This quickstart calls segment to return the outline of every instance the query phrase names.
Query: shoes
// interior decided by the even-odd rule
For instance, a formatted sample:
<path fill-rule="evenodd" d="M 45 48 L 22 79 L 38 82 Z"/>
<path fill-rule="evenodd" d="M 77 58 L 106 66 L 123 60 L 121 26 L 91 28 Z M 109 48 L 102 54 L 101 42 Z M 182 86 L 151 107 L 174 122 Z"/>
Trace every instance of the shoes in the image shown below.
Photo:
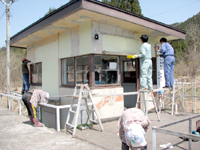
<path fill-rule="evenodd" d="M 43 127 L 44 125 L 40 123 L 39 124 L 38 118 L 33 118 L 34 127 Z"/>
<path fill-rule="evenodd" d="M 32 115 L 31 117 L 30 115 L 30 124 L 34 125 L 32 124 L 34 124 L 33 119 Z"/>
<path fill-rule="evenodd" d="M 165 87 L 161 87 L 164 88 L 171 88 L 168 86 L 163 86 Z"/>

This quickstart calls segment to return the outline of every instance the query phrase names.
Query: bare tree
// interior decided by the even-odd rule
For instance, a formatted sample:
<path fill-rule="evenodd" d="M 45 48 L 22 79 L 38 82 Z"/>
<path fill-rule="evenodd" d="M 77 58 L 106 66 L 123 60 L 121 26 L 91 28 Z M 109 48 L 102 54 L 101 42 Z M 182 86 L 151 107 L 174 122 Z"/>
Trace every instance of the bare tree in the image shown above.
<path fill-rule="evenodd" d="M 23 52 L 27 50 L 13 49 L 11 49 L 10 54 L 10 73 L 11 79 L 10 77 L 11 87 L 12 89 L 16 89 L 20 86 L 21 88 L 22 84 L 22 74 L 21 70 L 22 58 L 26 56 L 24 55 L 27 53 Z M 1 48 L 0 53 L 0 92 L 6 92 L 6 80 L 7 76 L 6 67 L 6 50 L 3 49 L 5 48 Z"/>
<path fill-rule="evenodd" d="M 200 69 L 199 61 L 200 57 L 200 25 L 198 24 L 190 24 L 188 28 L 187 27 L 186 41 L 187 49 L 186 62 L 188 66 L 189 70 L 187 71 L 189 71 L 189 75 L 193 76 L 194 78 L 197 75 Z"/>
<path fill-rule="evenodd" d="M 7 78 L 6 74 L 7 76 L 6 69 L 6 51 L 4 51 L 3 48 L 0 52 L 0 90 L 1 92 L 5 92 L 6 88 L 6 76 Z"/>

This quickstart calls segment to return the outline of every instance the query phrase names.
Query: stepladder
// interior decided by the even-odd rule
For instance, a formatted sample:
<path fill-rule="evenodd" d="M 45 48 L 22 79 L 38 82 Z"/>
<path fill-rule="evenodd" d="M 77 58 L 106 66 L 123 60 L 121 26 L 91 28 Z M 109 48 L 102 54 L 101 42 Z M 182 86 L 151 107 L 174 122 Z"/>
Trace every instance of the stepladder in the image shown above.
<path fill-rule="evenodd" d="M 149 102 L 153 102 L 154 107 L 158 118 L 158 121 L 160 121 L 160 118 L 159 113 L 157 108 L 157 104 L 153 93 L 153 90 L 139 90 L 138 93 L 136 105 L 136 108 L 138 108 L 138 103 L 140 103 L 140 107 L 143 105 L 145 109 L 145 115 L 148 116 L 148 114 L 149 106 L 148 108 Z"/>
<path fill-rule="evenodd" d="M 185 111 L 184 104 L 183 106 L 183 101 L 181 95 L 179 85 L 175 82 L 173 86 L 171 87 L 173 88 L 163 88 L 160 92 L 159 96 L 158 105 L 159 112 L 161 112 L 162 109 L 166 109 L 167 108 L 171 109 L 171 115 L 175 114 L 176 112 L 177 114 L 177 108 L 175 110 L 175 105 L 176 107 L 179 105 L 181 106 L 183 111 Z M 180 102 L 175 101 L 177 100 L 175 99 L 180 98 Z"/>
<path fill-rule="evenodd" d="M 103 130 L 103 126 L 101 122 L 101 120 L 97 111 L 97 109 L 94 103 L 94 102 L 91 91 L 88 85 L 89 84 L 76 84 L 72 98 L 70 107 L 68 113 L 66 121 L 66 129 L 70 132 L 71 128 L 72 130 L 72 137 L 75 137 L 76 129 L 76 128 L 78 124 L 78 119 L 80 115 L 81 111 L 80 109 L 80 105 L 84 104 L 86 113 L 87 113 L 88 120 L 92 126 L 93 128 L 93 123 L 99 124 L 102 132 Z M 89 107 L 89 103 L 91 104 Z"/>

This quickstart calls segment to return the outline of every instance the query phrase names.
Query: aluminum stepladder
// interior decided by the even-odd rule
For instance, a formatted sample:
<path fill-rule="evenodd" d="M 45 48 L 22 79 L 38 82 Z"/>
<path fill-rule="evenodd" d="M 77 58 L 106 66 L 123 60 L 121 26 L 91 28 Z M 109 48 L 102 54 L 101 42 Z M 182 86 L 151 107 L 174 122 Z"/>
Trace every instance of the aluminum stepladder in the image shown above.
<path fill-rule="evenodd" d="M 67 117 L 66 124 L 66 126 L 69 126 L 73 128 L 72 138 L 73 137 L 75 137 L 76 130 L 78 118 L 79 115 L 78 115 L 80 111 L 80 107 L 82 99 L 84 99 L 86 108 L 86 112 L 90 121 L 90 123 L 99 123 L 100 127 L 101 127 L 101 131 L 103 131 L 103 127 L 99 116 L 97 112 L 97 109 L 93 101 L 92 94 L 88 85 L 89 84 L 77 84 L 74 90 L 71 103 Z M 92 104 L 92 108 L 94 109 L 90 109 L 88 105 L 88 99 L 90 99 Z M 91 112 L 96 115 L 97 119 L 97 121 L 94 120 L 91 116 Z M 74 114 L 74 117 L 72 119 L 72 123 L 73 124 L 69 123 L 69 121 L 71 114 Z M 73 105 L 74 105 L 77 104 L 76 110 L 74 112 L 72 109 Z M 77 96 L 77 91 L 80 86 L 79 93 Z M 75 102 L 78 98 L 78 102 L 76 104 Z M 74 125 L 73 123 L 74 120 Z"/>
<path fill-rule="evenodd" d="M 171 99 L 171 115 L 175 114 L 174 113 L 174 108 L 176 96 L 175 97 L 176 90 L 175 92 L 176 87 L 176 85 L 179 93 L 180 100 L 180 104 L 182 108 L 183 111 L 185 111 L 185 109 L 183 103 L 183 97 L 181 97 L 180 89 L 178 84 L 176 81 L 172 87 L 172 89 L 170 88 L 163 88 L 163 96 L 161 106 L 160 104 L 159 109 L 160 111 L 162 107 L 164 110 L 165 106 L 165 103 L 167 99 Z M 168 93 L 165 92 L 169 91 L 168 92 Z"/>
<path fill-rule="evenodd" d="M 138 103 L 142 104 L 140 103 L 145 103 L 145 115 L 148 116 L 148 102 L 151 102 L 149 101 L 153 102 L 156 112 L 158 119 L 158 121 L 160 121 L 160 117 L 158 112 L 156 103 L 155 98 L 153 94 L 153 90 L 139 90 L 138 93 L 137 97 L 136 108 L 138 107 Z M 149 100 L 149 94 L 153 95 L 152 96 L 152 100 Z M 140 102 L 139 100 L 140 98 Z M 145 96 L 146 95 L 148 96 Z"/>

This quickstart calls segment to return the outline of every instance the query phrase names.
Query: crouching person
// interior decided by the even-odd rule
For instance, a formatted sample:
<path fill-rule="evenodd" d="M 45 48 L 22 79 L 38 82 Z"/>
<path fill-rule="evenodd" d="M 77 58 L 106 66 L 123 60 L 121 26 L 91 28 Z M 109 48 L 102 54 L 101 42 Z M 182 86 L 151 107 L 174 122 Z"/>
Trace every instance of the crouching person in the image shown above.
<path fill-rule="evenodd" d="M 42 90 L 33 90 L 33 92 L 28 92 L 22 95 L 22 100 L 24 103 L 27 109 L 29 117 L 30 117 L 30 123 L 34 125 L 36 127 L 43 127 L 43 124 L 39 123 L 38 119 L 36 115 L 36 108 L 39 102 L 40 103 L 47 103 L 47 98 L 49 97 L 49 93 L 46 92 Z"/>
<path fill-rule="evenodd" d="M 119 125 L 119 136 L 122 142 L 122 150 L 129 150 L 129 148 L 132 150 L 136 150 L 139 148 L 141 148 L 143 150 L 147 150 L 147 143 L 145 139 L 145 132 L 147 132 L 148 127 L 150 124 L 151 123 L 147 116 L 139 109 L 137 108 L 132 108 L 130 109 L 126 109 L 123 113 L 119 119 L 118 123 Z"/>

